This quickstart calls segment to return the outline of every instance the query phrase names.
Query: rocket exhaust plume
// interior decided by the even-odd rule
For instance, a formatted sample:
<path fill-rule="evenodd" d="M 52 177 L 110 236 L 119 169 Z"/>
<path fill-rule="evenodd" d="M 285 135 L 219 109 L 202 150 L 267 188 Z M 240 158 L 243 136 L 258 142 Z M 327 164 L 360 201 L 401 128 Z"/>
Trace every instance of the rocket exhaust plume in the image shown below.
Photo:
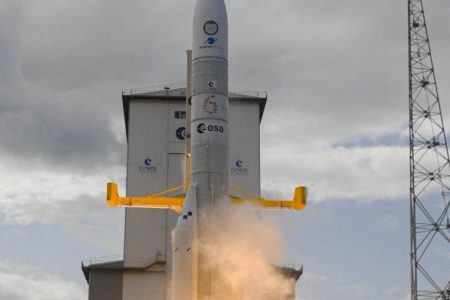
<path fill-rule="evenodd" d="M 233 207 L 227 205 L 216 208 L 214 223 L 204 233 L 203 239 L 199 247 L 200 254 L 204 257 L 205 267 L 215 271 L 218 286 L 218 290 L 222 290 L 224 294 L 218 294 L 199 299 L 216 300 L 220 299 L 247 300 L 281 300 L 292 299 L 292 288 L 295 283 L 294 279 L 288 278 L 281 274 L 274 266 L 282 263 L 283 243 L 281 236 L 273 227 L 260 221 L 256 216 L 254 208 L 249 206 Z"/>

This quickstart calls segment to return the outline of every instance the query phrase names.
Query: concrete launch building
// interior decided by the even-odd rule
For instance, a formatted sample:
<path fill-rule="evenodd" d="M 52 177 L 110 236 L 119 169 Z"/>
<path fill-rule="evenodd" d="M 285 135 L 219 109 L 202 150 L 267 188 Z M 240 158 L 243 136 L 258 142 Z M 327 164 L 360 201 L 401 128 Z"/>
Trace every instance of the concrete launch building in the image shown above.
<path fill-rule="evenodd" d="M 186 92 L 186 88 L 167 87 L 154 90 L 128 90 L 123 92 L 122 96 L 128 147 L 127 156 L 127 175 L 126 184 L 127 196 L 146 196 L 184 183 L 185 165 Z M 123 258 L 83 264 L 82 268 L 89 285 L 89 300 L 170 300 L 171 254 L 171 232 L 176 224 L 178 215 L 170 210 L 159 210 L 139 208 L 126 208 L 125 219 L 124 253 Z M 268 96 L 264 93 L 231 90 L 229 94 L 229 115 L 230 151 L 229 158 L 230 183 L 238 186 L 255 195 L 260 196 L 260 124 Z M 290 270 L 290 277 L 301 275 Z"/>

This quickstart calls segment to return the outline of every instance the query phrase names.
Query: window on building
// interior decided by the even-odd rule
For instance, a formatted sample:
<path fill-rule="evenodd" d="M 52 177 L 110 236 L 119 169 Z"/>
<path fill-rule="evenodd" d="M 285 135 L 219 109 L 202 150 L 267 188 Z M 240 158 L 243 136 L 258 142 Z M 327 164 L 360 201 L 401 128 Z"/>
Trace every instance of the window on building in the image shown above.
<path fill-rule="evenodd" d="M 186 111 L 175 111 L 175 119 L 186 119 Z"/>

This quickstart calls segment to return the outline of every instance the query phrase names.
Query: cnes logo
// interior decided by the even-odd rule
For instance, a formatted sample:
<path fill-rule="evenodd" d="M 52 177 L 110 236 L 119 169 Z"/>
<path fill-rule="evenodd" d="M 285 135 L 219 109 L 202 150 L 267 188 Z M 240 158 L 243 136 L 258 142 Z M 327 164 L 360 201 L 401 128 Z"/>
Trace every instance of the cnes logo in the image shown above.
<path fill-rule="evenodd" d="M 206 132 L 212 132 L 223 133 L 224 131 L 224 127 L 221 125 L 209 125 L 202 123 L 200 123 L 197 127 L 197 132 L 200 134 L 202 134 Z"/>
<path fill-rule="evenodd" d="M 230 171 L 232 175 L 247 175 L 248 173 L 248 169 L 246 165 L 242 160 L 238 159 L 235 163 L 234 167 L 231 168 Z"/>
<path fill-rule="evenodd" d="M 157 171 L 157 167 L 153 165 L 153 160 L 148 157 L 144 160 L 143 165 L 139 166 L 139 172 L 144 173 L 156 173 Z"/>

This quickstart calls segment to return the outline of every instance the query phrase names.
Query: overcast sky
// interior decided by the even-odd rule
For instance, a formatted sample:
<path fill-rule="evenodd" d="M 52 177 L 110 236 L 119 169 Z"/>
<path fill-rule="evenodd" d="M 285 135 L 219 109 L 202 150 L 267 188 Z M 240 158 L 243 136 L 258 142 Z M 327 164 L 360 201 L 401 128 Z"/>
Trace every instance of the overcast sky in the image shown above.
<path fill-rule="evenodd" d="M 305 264 L 305 274 L 298 287 L 298 300 L 356 300 L 365 299 L 406 300 L 409 290 L 408 155 L 407 0 L 286 0 L 282 1 L 228 0 L 230 86 L 268 92 L 268 102 L 261 126 L 262 189 L 266 195 L 291 195 L 294 186 L 302 183 L 312 189 L 308 210 L 298 213 L 288 212 L 264 213 L 264 219 L 285 231 L 286 263 Z M 194 0 L 78 0 L 1 0 L 0 8 L 0 299 L 28 300 L 69 299 L 87 299 L 87 287 L 80 269 L 81 259 L 123 253 L 123 210 L 105 206 L 105 183 L 113 180 L 124 186 L 126 154 L 126 142 L 121 97 L 121 89 L 147 87 L 185 81 L 185 49 L 191 47 L 191 28 Z M 450 125 L 450 20 L 450 1 L 434 0 L 425 5 L 445 123 Z M 443 252 L 440 258 L 450 260 L 450 254 Z"/>

